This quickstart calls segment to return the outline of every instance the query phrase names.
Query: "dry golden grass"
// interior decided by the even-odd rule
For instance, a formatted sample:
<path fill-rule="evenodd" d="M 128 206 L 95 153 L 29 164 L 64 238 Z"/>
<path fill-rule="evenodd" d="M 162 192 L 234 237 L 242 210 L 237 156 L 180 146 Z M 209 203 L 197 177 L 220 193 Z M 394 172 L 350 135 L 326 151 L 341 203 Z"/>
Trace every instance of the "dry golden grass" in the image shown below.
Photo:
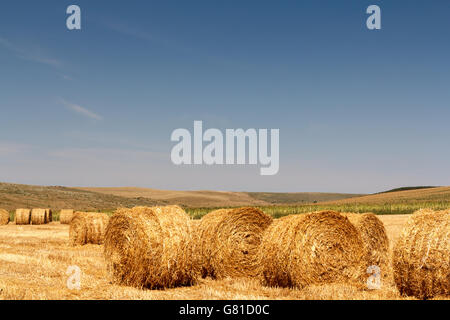
<path fill-rule="evenodd" d="M 248 205 L 263 205 L 268 204 L 264 201 L 258 200 L 253 198 L 246 193 L 240 192 L 203 191 L 174 191 L 132 187 L 119 187 L 115 188 L 77 188 L 80 190 L 92 192 L 109 195 L 113 195 L 128 198 L 146 198 L 158 201 L 164 201 L 169 203 L 195 207 L 204 207 L 231 206 L 229 207 Z"/>
<path fill-rule="evenodd" d="M 426 189 L 422 189 L 410 190 L 394 192 L 383 193 L 351 198 L 334 201 L 328 203 L 339 204 L 354 204 L 359 203 L 368 205 L 375 204 L 405 203 L 411 204 L 415 202 L 432 201 L 448 201 L 450 194 L 450 187 L 441 187 Z"/>
<path fill-rule="evenodd" d="M 217 191 L 178 191 L 131 187 L 113 187 L 109 188 L 74 188 L 81 191 L 95 192 L 99 194 L 116 196 L 133 199 L 150 199 L 164 202 L 168 204 L 176 204 L 191 207 L 231 207 L 254 206 L 264 206 L 285 203 L 311 203 L 315 201 L 328 201 L 357 196 L 353 194 L 325 193 L 313 193 L 309 192 L 295 193 L 260 193 Z"/>
<path fill-rule="evenodd" d="M 170 299 L 313 299 L 412 299 L 401 297 L 393 284 L 385 284 L 381 290 L 361 290 L 348 285 L 335 284 L 316 286 L 310 286 L 302 290 L 262 287 L 257 280 L 231 279 L 218 280 L 204 279 L 194 286 L 163 290 L 142 290 L 130 287 L 114 285 L 110 284 L 103 256 L 103 246 L 90 244 L 82 247 L 73 247 L 69 245 L 69 226 L 53 222 L 46 225 L 38 226 L 26 225 L 22 226 L 11 223 L 5 226 L 0 226 L 0 300 L 5 299 L 159 299 L 163 300 Z M 384 216 L 380 218 L 384 222 L 391 243 L 399 234 L 408 216 Z M 81 290 L 69 290 L 66 285 L 68 277 L 66 273 L 68 267 L 73 265 L 79 266 L 82 272 L 81 281 Z"/>

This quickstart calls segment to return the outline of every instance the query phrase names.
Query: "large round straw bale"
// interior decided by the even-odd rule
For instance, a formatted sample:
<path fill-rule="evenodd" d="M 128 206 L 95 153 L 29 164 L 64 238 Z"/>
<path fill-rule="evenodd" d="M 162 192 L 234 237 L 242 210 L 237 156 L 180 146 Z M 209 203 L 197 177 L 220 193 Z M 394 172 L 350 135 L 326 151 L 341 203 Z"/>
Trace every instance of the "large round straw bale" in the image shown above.
<path fill-rule="evenodd" d="M 189 216 L 179 206 L 169 206 L 165 207 L 136 207 L 132 209 L 118 209 L 111 219 L 106 230 L 104 252 L 108 270 L 114 283 L 149 289 L 167 288 L 194 284 L 198 273 L 193 253 L 193 245 L 191 224 Z"/>
<path fill-rule="evenodd" d="M 61 224 L 70 224 L 71 221 L 74 214 L 74 210 L 70 209 L 64 209 L 60 211 L 59 220 Z"/>
<path fill-rule="evenodd" d="M 364 246 L 365 254 L 366 269 L 372 266 L 377 266 L 380 270 L 382 278 L 386 278 L 391 275 L 389 263 L 389 242 L 384 225 L 380 219 L 374 213 L 364 213 L 360 214 L 356 213 L 343 213 L 357 229 L 360 232 Z M 366 281 L 371 274 L 367 273 Z"/>
<path fill-rule="evenodd" d="M 16 225 L 26 225 L 31 223 L 31 210 L 29 209 L 17 209 L 15 215 L 15 221 Z"/>
<path fill-rule="evenodd" d="M 437 212 L 429 210 L 421 210 L 410 217 L 403 230 L 401 235 L 394 248 L 393 266 L 394 270 L 394 277 L 397 287 L 402 295 L 414 296 L 420 299 L 428 299 L 440 295 L 450 295 L 450 210 Z"/>
<path fill-rule="evenodd" d="M 31 214 L 31 223 L 34 225 L 40 225 L 48 223 L 47 218 L 47 214 L 45 209 L 32 209 Z"/>
<path fill-rule="evenodd" d="M 104 213 L 78 212 L 74 214 L 74 215 L 70 223 L 69 235 L 70 243 L 74 246 L 78 245 L 93 244 L 102 244 L 104 240 L 105 231 L 109 220 L 109 216 Z"/>
<path fill-rule="evenodd" d="M 359 286 L 364 269 L 361 262 L 364 254 L 364 248 L 360 234 L 347 218 L 336 212 L 330 211 L 323 211 L 306 214 L 287 216 L 277 220 L 265 231 L 259 254 L 263 284 L 271 286 L 302 288 L 312 284 L 340 283 L 348 282 Z"/>
<path fill-rule="evenodd" d="M 53 217 L 52 210 L 50 208 L 46 208 L 45 210 L 46 214 L 46 219 L 48 224 L 49 223 L 53 221 Z"/>
<path fill-rule="evenodd" d="M 8 224 L 10 219 L 10 215 L 9 212 L 3 209 L 0 209 L 0 225 L 6 225 Z"/>
<path fill-rule="evenodd" d="M 264 230 L 272 223 L 272 218 L 258 209 L 249 207 L 234 209 L 222 209 L 214 211 L 204 216 L 200 221 L 196 229 L 196 237 L 197 235 L 196 248 L 197 256 L 202 268 L 201 272 L 203 277 L 210 276 L 214 278 L 239 277 L 255 277 L 258 273 L 258 259 L 257 255 Z"/>

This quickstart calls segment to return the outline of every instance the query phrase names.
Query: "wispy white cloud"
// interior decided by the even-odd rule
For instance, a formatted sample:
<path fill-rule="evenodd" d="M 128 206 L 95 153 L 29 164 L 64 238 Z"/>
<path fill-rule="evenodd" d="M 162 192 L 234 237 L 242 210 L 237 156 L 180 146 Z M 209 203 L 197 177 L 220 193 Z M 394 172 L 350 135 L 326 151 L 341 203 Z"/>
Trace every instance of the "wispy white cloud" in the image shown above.
<path fill-rule="evenodd" d="M 14 155 L 28 151 L 32 148 L 30 145 L 28 145 L 20 143 L 7 141 L 0 141 L 0 156 L 4 157 Z"/>
<path fill-rule="evenodd" d="M 14 44 L 7 39 L 0 37 L 0 46 L 7 49 L 14 53 L 21 59 L 38 63 L 46 65 L 57 68 L 61 67 L 63 64 L 61 60 L 56 59 L 48 57 L 39 50 L 20 47 Z"/>
<path fill-rule="evenodd" d="M 99 120 L 97 121 L 103 120 L 103 117 L 81 106 L 67 101 L 61 98 L 60 102 L 67 108 L 72 111 L 89 118 L 95 120 Z"/>
<path fill-rule="evenodd" d="M 133 37 L 139 39 L 149 41 L 153 40 L 157 40 L 154 36 L 147 32 L 129 26 L 124 24 L 115 22 L 116 23 L 105 23 L 104 25 L 108 28 L 112 30 L 121 34 Z"/>
<path fill-rule="evenodd" d="M 193 47 L 174 38 L 171 38 L 166 35 L 162 36 L 137 27 L 126 24 L 115 19 L 115 22 L 103 21 L 102 24 L 105 28 L 121 34 L 125 36 L 131 37 L 142 41 L 151 42 L 165 47 L 180 53 L 195 56 L 201 56 L 209 60 L 225 65 L 233 65 L 235 63 L 227 58 L 215 56 L 198 48 Z"/>

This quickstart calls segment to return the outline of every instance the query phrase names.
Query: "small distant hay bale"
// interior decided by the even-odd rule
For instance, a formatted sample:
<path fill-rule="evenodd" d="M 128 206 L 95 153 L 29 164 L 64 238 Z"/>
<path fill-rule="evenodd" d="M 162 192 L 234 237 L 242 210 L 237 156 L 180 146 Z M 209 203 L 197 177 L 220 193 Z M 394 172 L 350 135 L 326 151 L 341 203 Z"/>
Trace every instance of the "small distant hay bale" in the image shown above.
<path fill-rule="evenodd" d="M 60 213 L 59 220 L 61 224 L 70 224 L 71 221 L 74 214 L 74 210 L 70 209 L 62 209 Z"/>
<path fill-rule="evenodd" d="M 8 224 L 10 219 L 10 215 L 9 212 L 3 209 L 0 209 L 0 225 L 6 225 Z"/>
<path fill-rule="evenodd" d="M 193 252 L 193 244 L 191 220 L 184 210 L 177 206 L 168 206 L 166 207 L 136 207 L 132 209 L 118 209 L 111 219 L 106 231 L 104 250 L 104 254 L 108 270 L 114 283 L 149 289 L 168 288 L 195 284 L 198 271 Z"/>
<path fill-rule="evenodd" d="M 258 273 L 258 252 L 264 230 L 272 223 L 273 219 L 269 216 L 258 209 L 249 207 L 234 209 L 220 209 L 212 212 L 204 216 L 197 225 L 196 232 L 196 253 L 197 259 L 201 265 L 201 273 L 202 277 L 211 276 L 209 277 L 220 279 L 228 277 L 255 277 Z"/>
<path fill-rule="evenodd" d="M 343 215 L 347 217 L 360 233 L 363 242 L 365 253 L 366 270 L 372 266 L 376 266 L 380 268 L 381 275 L 382 279 L 386 279 L 392 274 L 389 261 L 389 242 L 384 225 L 380 219 L 374 213 L 343 213 Z M 365 281 L 370 276 L 367 272 Z"/>
<path fill-rule="evenodd" d="M 32 209 L 31 214 L 31 223 L 34 225 L 42 225 L 48 223 L 47 218 L 47 213 L 45 209 Z"/>
<path fill-rule="evenodd" d="M 16 225 L 27 225 L 31 223 L 31 210 L 29 209 L 17 209 L 15 215 L 15 221 Z"/>
<path fill-rule="evenodd" d="M 46 219 L 48 224 L 49 223 L 53 221 L 53 217 L 52 210 L 50 208 L 46 208 L 45 210 L 46 214 Z"/>
<path fill-rule="evenodd" d="M 70 244 L 73 246 L 89 244 L 103 244 L 106 228 L 108 224 L 109 219 L 108 215 L 104 213 L 86 212 L 76 212 L 71 220 L 70 225 L 69 234 Z"/>
<path fill-rule="evenodd" d="M 405 226 L 394 248 L 393 266 L 394 270 L 394 279 L 398 289 L 402 295 L 414 296 L 420 299 L 428 299 L 438 296 L 446 296 L 450 295 L 450 210 L 435 212 L 431 210 L 420 210 L 411 216 Z"/>
<path fill-rule="evenodd" d="M 323 211 L 306 214 L 292 215 L 278 219 L 265 231 L 259 253 L 261 268 L 262 284 L 270 286 L 303 288 L 311 284 L 350 283 L 360 287 L 362 273 L 365 271 L 361 262 L 364 254 L 364 248 L 360 233 L 348 219 L 337 212 L 329 211 Z"/>

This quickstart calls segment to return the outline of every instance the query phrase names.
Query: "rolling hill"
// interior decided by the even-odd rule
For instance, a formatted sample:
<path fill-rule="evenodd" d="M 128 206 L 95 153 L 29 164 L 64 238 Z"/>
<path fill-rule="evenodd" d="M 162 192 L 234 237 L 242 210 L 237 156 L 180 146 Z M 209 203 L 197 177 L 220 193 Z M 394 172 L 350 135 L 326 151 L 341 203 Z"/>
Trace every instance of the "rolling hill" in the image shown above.
<path fill-rule="evenodd" d="M 147 206 L 176 204 L 189 208 L 202 208 L 248 206 L 270 207 L 280 205 L 291 207 L 298 207 L 297 210 L 314 210 L 314 205 L 318 208 L 346 208 L 357 211 L 361 209 L 360 205 L 375 206 L 372 211 L 376 211 L 379 205 L 381 213 L 393 209 L 384 207 L 393 205 L 397 206 L 408 205 L 408 210 L 412 211 L 417 207 L 427 207 L 431 205 L 438 205 L 442 207 L 450 207 L 450 187 L 439 187 L 414 189 L 368 195 L 329 193 L 283 193 L 199 191 L 173 191 L 131 187 L 109 188 L 89 188 L 53 186 L 49 187 L 4 183 L 0 183 L 0 207 L 11 211 L 21 207 L 29 208 L 44 207 L 49 207 L 55 210 L 66 208 L 89 211 L 112 211 L 119 207 Z"/>
<path fill-rule="evenodd" d="M 255 206 L 263 206 L 281 204 L 299 204 L 308 203 L 329 201 L 359 196 L 362 195 L 354 194 L 322 193 L 273 193 L 251 192 L 204 191 L 178 191 L 158 190 L 145 188 L 125 187 L 120 188 L 76 188 L 79 190 L 130 198 L 140 198 L 150 199 L 157 201 L 164 201 L 168 203 L 181 205 L 189 207 L 197 207 L 244 206 L 248 205 Z"/>
<path fill-rule="evenodd" d="M 145 198 L 139 199 L 135 199 L 107 194 L 97 193 L 72 188 L 62 187 L 46 187 L 4 183 L 0 183 L 0 207 L 11 211 L 20 208 L 51 208 L 55 210 L 59 210 L 65 208 L 72 208 L 78 210 L 92 211 L 103 210 L 113 210 L 119 207 L 130 207 L 139 205 L 150 206 L 161 204 L 167 204 L 163 201 L 157 201 Z"/>
<path fill-rule="evenodd" d="M 423 188 L 408 190 L 381 193 L 350 198 L 326 202 L 326 204 L 371 204 L 375 205 L 384 204 L 396 204 L 407 203 L 409 204 L 425 202 L 450 202 L 450 187 L 426 187 L 428 188 Z"/>
<path fill-rule="evenodd" d="M 65 208 L 72 208 L 77 210 L 94 211 L 102 210 L 111 211 L 118 207 L 148 206 L 176 204 L 188 207 L 206 207 L 261 206 L 276 204 L 316 202 L 359 196 L 350 194 L 316 193 L 257 193 L 235 192 L 205 191 L 171 191 L 132 187 L 114 188 L 76 188 L 57 186 L 39 186 L 5 183 L 0 183 L 0 207 L 9 210 L 14 210 L 21 207 L 27 208 L 48 207 L 57 210 Z"/>

